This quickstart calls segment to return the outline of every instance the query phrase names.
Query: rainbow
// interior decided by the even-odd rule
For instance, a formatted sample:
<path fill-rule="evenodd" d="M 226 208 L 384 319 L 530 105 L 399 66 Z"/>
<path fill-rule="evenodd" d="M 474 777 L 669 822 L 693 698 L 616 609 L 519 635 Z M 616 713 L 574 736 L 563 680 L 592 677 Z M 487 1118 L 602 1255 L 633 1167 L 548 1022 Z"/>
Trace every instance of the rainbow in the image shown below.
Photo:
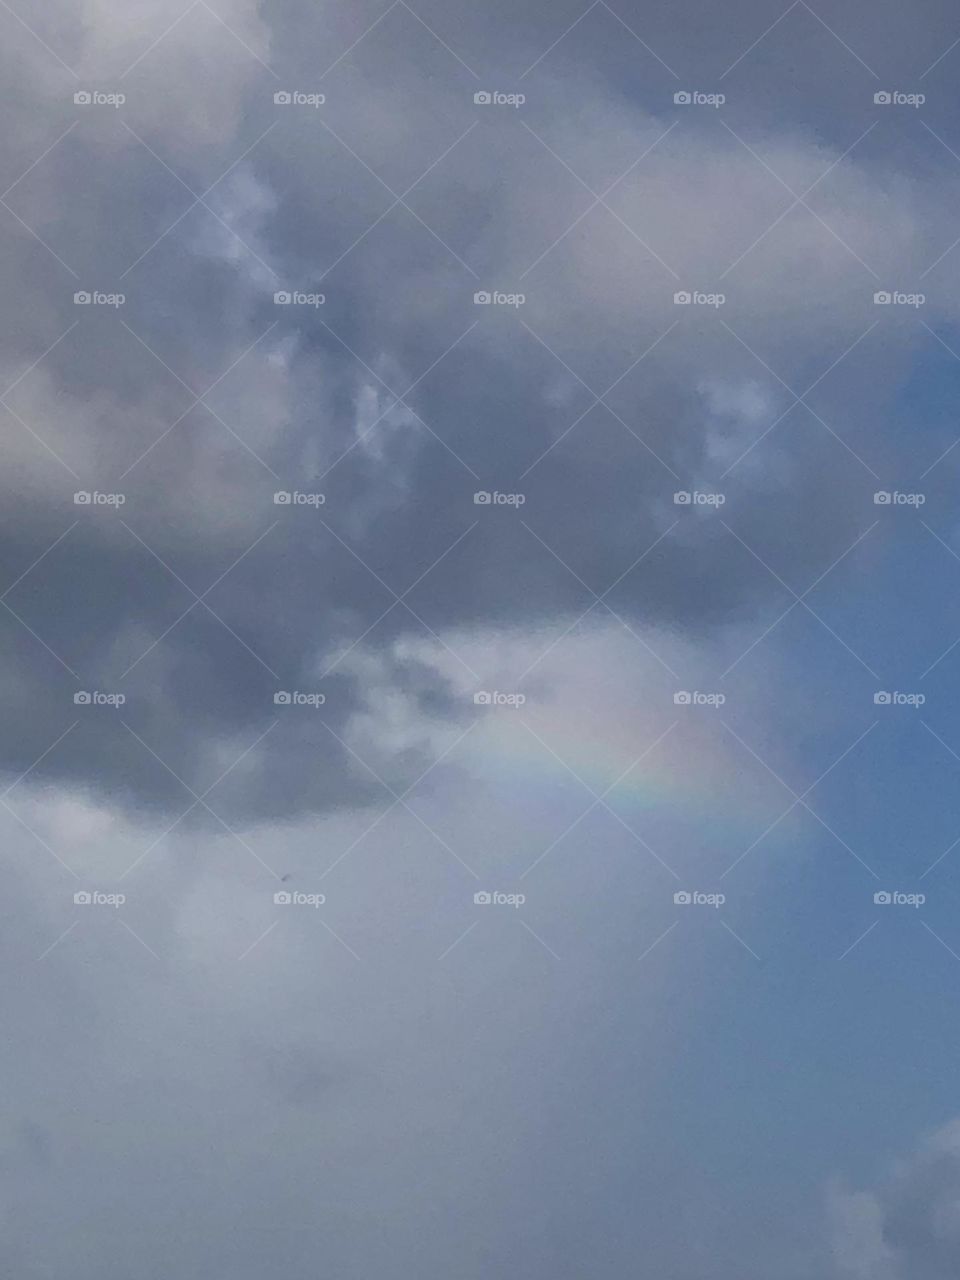
<path fill-rule="evenodd" d="M 719 823 L 725 839 L 746 848 L 789 804 L 790 799 L 719 726 L 700 725 L 692 735 L 680 725 L 657 742 L 665 726 L 643 727 L 626 715 L 606 718 L 552 705 L 531 710 L 504 708 L 487 716 L 468 737 L 470 767 L 479 781 L 486 780 L 506 799 L 529 800 L 531 789 L 545 792 L 577 789 L 576 777 L 598 797 L 614 784 L 604 799 L 629 821 L 630 813 L 665 816 L 678 811 L 685 821 Z M 585 805 L 590 801 L 586 790 L 582 790 Z"/>

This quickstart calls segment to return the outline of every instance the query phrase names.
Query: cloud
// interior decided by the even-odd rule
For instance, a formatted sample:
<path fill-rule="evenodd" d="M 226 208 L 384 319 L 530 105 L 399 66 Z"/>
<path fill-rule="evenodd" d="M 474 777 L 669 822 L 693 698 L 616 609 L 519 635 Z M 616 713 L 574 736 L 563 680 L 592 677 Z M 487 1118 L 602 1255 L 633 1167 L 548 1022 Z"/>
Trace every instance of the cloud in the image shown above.
<path fill-rule="evenodd" d="M 960 1184 L 960 1122 L 950 1122 L 923 1140 L 912 1154 L 900 1161 L 890 1177 L 874 1191 L 851 1192 L 836 1188 L 832 1196 L 836 1228 L 835 1251 L 838 1275 L 883 1280 L 898 1280 L 909 1277 L 919 1280 L 945 1280 L 956 1273 L 960 1255 L 960 1218 L 957 1207 Z"/>
<path fill-rule="evenodd" d="M 753 556 L 699 511 L 677 512 L 672 493 L 698 487 L 724 491 L 724 520 L 784 579 L 803 588 L 857 539 L 880 463 L 835 415 L 829 374 L 810 413 L 794 399 L 854 347 L 872 369 L 862 409 L 884 419 L 908 364 L 872 347 L 874 277 L 905 281 L 943 249 L 955 200 L 949 176 L 935 189 L 852 141 L 816 140 L 800 126 L 725 130 L 710 112 L 676 121 L 673 104 L 632 101 L 587 63 L 570 86 L 553 61 L 535 69 L 524 113 L 476 109 L 469 75 L 420 22 L 397 9 L 324 79 L 325 109 L 274 107 L 273 62 L 316 89 L 296 51 L 315 42 L 346 49 L 354 18 L 337 8 L 195 6 L 165 35 L 162 7 L 88 6 L 83 24 L 50 41 L 67 64 L 127 86 L 124 108 L 70 112 L 74 80 L 26 33 L 15 55 L 45 69 L 26 94 L 35 126 L 26 142 L 6 141 L 10 207 L 45 243 L 13 220 L 8 247 L 17 263 L 10 295 L 31 299 L 0 319 L 11 340 L 5 372 L 10 451 L 0 543 L 7 606 L 1 623 L 14 656 L 5 707 L 22 725 L 1 747 L 10 771 L 26 770 L 69 725 L 77 686 L 128 690 L 127 717 L 148 750 L 142 768 L 113 722 L 85 722 L 44 759 L 49 776 L 109 789 L 119 803 L 174 805 L 183 788 L 150 749 L 195 792 L 214 781 L 225 741 L 244 749 L 269 727 L 276 688 L 307 688 L 359 636 L 387 659 L 399 641 L 469 628 L 571 621 L 601 593 L 635 626 L 670 626 L 698 636 L 736 622 L 780 589 Z M 365 798 L 348 757 L 324 728 L 303 723 L 262 759 L 263 777 L 237 802 L 276 815 Z M 339 736 L 366 697 L 356 678 L 339 667 L 324 712 Z M 678 287 L 715 290 L 725 268 L 723 308 L 674 305 Z M 125 292 L 122 308 L 73 307 L 77 285 Z M 524 493 L 523 512 L 474 507 L 476 489 Z M 77 489 L 124 494 L 122 509 L 78 510 L 71 499 Z M 479 286 L 525 293 L 522 307 L 474 306 Z M 274 492 L 323 492 L 323 507 L 276 508 Z M 325 294 L 322 306 L 273 305 L 276 288 Z M 770 170 L 799 193 L 824 177 L 801 209 Z M 624 175 L 601 205 L 590 194 Z M 458 715 L 441 684 L 430 694 Z M 895 436 L 876 447 L 896 460 Z"/>
<path fill-rule="evenodd" d="M 158 1255 L 181 1271 L 227 1259 L 238 1278 L 260 1274 L 269 1257 L 291 1274 L 308 1273 L 320 1248 L 339 1267 L 449 1270 L 479 1278 L 513 1256 L 534 1273 L 574 1275 L 601 1236 L 607 1239 L 600 1274 L 621 1275 L 641 1233 L 659 1258 L 671 1254 L 667 1187 L 611 1235 L 612 1204 L 630 1195 L 623 1178 L 645 1177 L 613 1096 L 628 1061 L 634 1113 L 654 1118 L 657 1069 L 648 1046 L 663 1042 L 710 946 L 722 966 L 755 962 L 710 918 L 676 920 L 670 864 L 692 883 L 713 883 L 715 848 L 676 825 L 675 786 L 683 786 L 685 818 L 744 845 L 780 791 L 761 768 L 735 767 L 723 748 L 723 729 L 699 716 L 664 736 L 676 712 L 671 698 L 654 706 L 658 665 L 627 632 L 612 625 L 557 635 L 448 634 L 484 679 L 502 688 L 545 652 L 523 707 L 489 707 L 465 737 L 443 712 L 423 713 L 416 691 L 429 672 L 444 671 L 459 697 L 473 689 L 455 657 L 437 641 L 405 641 L 389 656 L 374 648 L 350 655 L 370 699 L 346 724 L 352 767 L 369 782 L 411 749 L 437 763 L 401 803 L 375 782 L 373 804 L 283 820 L 233 821 L 239 804 L 215 790 L 208 803 L 230 823 L 202 830 L 28 777 L 6 797 L 0 826 L 9 857 L 3 952 L 23 976 L 7 1000 L 3 1059 L 10 1115 L 0 1174 L 7 1260 L 26 1276 L 71 1267 L 78 1279 L 119 1272 Z M 645 964 L 630 984 L 629 1015 L 615 1033 L 621 1051 L 585 1072 L 585 1056 L 611 1035 L 610 990 L 659 937 L 669 964 Z M 540 1223 L 580 1203 L 579 1227 L 544 1246 Z M 523 908 L 475 905 L 477 890 L 525 894 Z M 572 1166 L 575 1151 L 607 1151 L 586 1185 Z M 241 789 L 256 785 L 263 765 L 249 756 L 230 774 Z M 122 905 L 73 904 L 76 891 L 125 894 Z M 322 906 L 274 903 L 275 892 L 325 895 Z M 52 1195 L 67 1207 L 40 1231 Z M 390 674 L 398 667 L 411 673 L 405 698 Z M 686 673 L 708 659 L 686 647 Z"/>
<path fill-rule="evenodd" d="M 874 494 L 954 442 L 952 420 L 917 432 L 912 390 L 957 318 L 956 169 L 937 138 L 874 111 L 871 68 L 894 38 L 922 71 L 944 47 L 954 16 L 941 4 L 856 6 L 825 24 L 799 4 L 774 25 L 760 0 L 634 14 L 625 6 L 211 0 L 172 9 L 158 0 L 57 2 L 2 15 L 8 127 L 0 137 L 0 406 L 5 464 L 0 475 L 0 828 L 9 857 L 2 944 L 8 965 L 0 1190 L 6 1270 L 21 1276 L 258 1275 L 412 1275 L 624 1276 L 642 1255 L 657 1274 L 728 1280 L 821 1276 L 821 1264 L 776 1238 L 796 1225 L 788 1184 L 724 1183 L 710 1163 L 724 1145 L 746 1150 L 736 1111 L 710 1110 L 751 1028 L 740 977 L 774 950 L 775 912 L 751 920 L 731 878 L 731 927 L 674 904 L 677 889 L 708 891 L 745 850 L 799 848 L 791 786 L 826 776 L 805 757 L 848 711 L 843 699 L 813 701 L 776 629 L 792 599 L 840 562 L 872 583 Z M 948 1127 L 878 1190 L 833 1192 L 838 1274 L 881 1280 L 955 1275 L 955 1131 Z M 873 305 L 876 288 L 912 290 L 941 255 L 923 311 Z M 675 107 L 675 89 L 712 86 L 727 66 L 728 109 Z M 478 87 L 527 94 L 523 109 L 474 104 Z M 323 108 L 273 101 L 277 90 L 326 94 Z M 122 107 L 73 102 L 78 89 L 124 94 Z M 525 896 L 523 908 L 474 901 L 475 892 Z M 124 894 L 123 904 L 74 902 L 74 893 Z M 326 901 L 276 903 L 277 891 Z M 73 297 L 123 294 L 117 306 Z"/>

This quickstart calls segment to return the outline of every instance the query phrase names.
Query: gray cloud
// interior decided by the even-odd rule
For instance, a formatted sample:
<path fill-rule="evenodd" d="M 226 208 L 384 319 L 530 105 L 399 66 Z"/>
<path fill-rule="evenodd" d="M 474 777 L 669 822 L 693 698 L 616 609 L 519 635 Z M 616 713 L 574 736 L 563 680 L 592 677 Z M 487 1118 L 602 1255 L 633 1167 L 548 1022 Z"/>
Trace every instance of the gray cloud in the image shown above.
<path fill-rule="evenodd" d="M 948 244 L 955 178 L 931 189 L 904 148 L 876 156 L 854 115 L 826 140 L 748 99 L 731 71 L 731 134 L 713 111 L 677 116 L 672 75 L 656 63 L 657 92 L 625 93 L 600 12 L 528 73 L 524 112 L 473 107 L 476 80 L 436 36 L 488 71 L 492 60 L 475 11 L 461 13 L 463 46 L 443 35 L 451 13 L 415 17 L 399 5 L 322 78 L 325 109 L 273 107 L 276 85 L 320 87 L 314 49 L 345 51 L 378 12 L 237 4 L 218 12 L 233 34 L 201 4 L 150 48 L 172 18 L 157 5 L 120 16 L 104 5 L 41 35 L 79 75 L 77 82 L 23 31 L 14 108 L 32 124 L 3 159 L 15 178 L 74 120 L 77 127 L 16 184 L 7 201 L 49 248 L 10 218 L 17 295 L 31 298 L 26 329 L 18 307 L 7 309 L 10 464 L 0 558 L 10 590 L 3 624 L 14 654 L 6 704 L 23 727 L 3 746 L 10 769 L 26 769 L 69 723 L 76 685 L 127 689 L 130 724 L 196 790 L 210 783 L 217 742 L 267 728 L 276 687 L 308 688 L 357 637 L 388 654 L 396 638 L 482 623 L 570 621 L 614 582 L 609 604 L 638 623 L 675 625 L 695 634 L 742 616 L 780 588 L 752 555 L 718 525 L 672 505 L 675 489 L 723 488 L 726 519 L 778 574 L 802 590 L 863 532 L 878 478 L 903 464 L 896 428 L 864 439 L 837 410 L 848 348 L 872 369 L 862 413 L 882 423 L 919 337 L 897 317 L 882 319 L 901 338 L 896 360 L 869 329 L 876 282 L 910 281 Z M 324 728 L 306 721 L 275 735 L 276 769 L 237 801 L 254 813 L 324 807 L 347 795 L 347 760 Z M 147 755 L 141 763 L 111 721 L 89 719 L 44 761 L 47 772 L 168 805 L 181 787 Z M 519 76 L 564 28 L 555 13 L 518 18 L 508 61 Z M 363 700 L 363 690 L 340 668 L 324 712 L 339 734 Z M 124 109 L 72 110 L 72 90 L 97 78 L 128 93 Z M 513 510 L 476 509 L 471 496 L 479 488 L 525 492 L 524 529 Z M 722 311 L 674 306 L 676 288 L 720 289 L 729 297 Z M 76 286 L 125 291 L 120 311 L 72 306 Z M 125 492 L 120 512 L 75 509 L 75 488 Z M 276 488 L 324 491 L 321 511 L 274 507 Z M 326 293 L 323 308 L 274 306 L 278 286 Z M 523 308 L 473 306 L 482 286 L 526 293 Z M 763 235 L 793 200 L 770 170 L 800 194 L 830 171 L 808 200 Z M 873 80 L 840 48 L 849 65 L 844 94 L 865 93 Z M 772 34 L 757 60 L 774 83 L 783 51 Z M 744 48 L 759 16 L 743 9 L 728 42 Z M 811 412 L 793 398 L 826 374 L 811 394 Z M 410 780 L 409 762 L 397 761 L 393 781 Z M 593 198 L 625 173 L 602 206 Z"/>
<path fill-rule="evenodd" d="M 24 782 L 11 798 L 17 813 L 74 872 L 68 873 L 0 808 L 8 867 L 3 954 L 22 976 L 5 994 L 3 1153 L 0 1176 L 5 1261 L 26 1276 L 70 1268 L 78 1279 L 167 1266 L 185 1273 L 228 1263 L 245 1280 L 269 1265 L 306 1276 L 320 1252 L 338 1269 L 446 1270 L 478 1277 L 519 1262 L 533 1274 L 576 1276 L 592 1257 L 599 1275 L 618 1276 L 637 1254 L 722 1278 L 763 1275 L 763 1249 L 745 1245 L 727 1221 L 728 1201 L 686 1168 L 665 1103 L 657 1050 L 677 1038 L 676 1016 L 708 954 L 726 984 L 755 963 L 712 919 L 686 919 L 638 968 L 638 958 L 676 919 L 672 877 L 605 809 L 585 814 L 592 798 L 516 720 L 492 716 L 462 740 L 441 715 L 428 725 L 411 700 L 401 707 L 385 699 L 351 732 L 351 747 L 375 768 L 427 730 L 429 755 L 449 754 L 410 798 L 410 811 L 361 810 L 197 833 L 74 791 Z M 616 775 L 664 732 L 670 720 L 622 680 L 637 663 L 635 641 L 613 626 L 554 648 L 523 720 L 600 789 L 592 765 L 562 731 L 588 720 Z M 717 747 L 715 726 L 699 722 L 653 756 L 658 774 L 683 772 L 710 788 L 719 812 L 736 785 L 739 812 L 753 822 L 779 788 L 760 771 L 751 783 Z M 539 637 L 463 636 L 465 659 L 499 675 L 532 662 L 544 648 Z M 711 856 L 669 823 L 655 836 L 657 853 L 686 877 L 708 876 Z M 258 858 L 288 877 L 282 889 L 327 895 L 322 909 L 273 904 L 276 888 Z M 455 661 L 438 644 L 400 653 L 457 681 Z M 477 887 L 525 892 L 523 909 L 475 906 Z M 363 686 L 390 692 L 392 662 L 365 657 Z M 125 892 L 122 907 L 73 905 L 76 888 Z M 638 821 L 628 784 L 608 801 L 627 823 Z M 683 654 L 692 672 L 704 658 L 690 645 Z M 762 681 L 749 714 L 761 722 Z M 626 1087 L 632 1100 L 626 1126 L 621 1105 Z M 65 1208 L 48 1222 L 50 1198 Z"/>
<path fill-rule="evenodd" d="M 912 1154 L 900 1162 L 890 1178 L 875 1191 L 850 1192 L 837 1188 L 833 1193 L 833 1207 L 836 1225 L 835 1254 L 839 1275 L 880 1280 L 898 1280 L 907 1276 L 922 1280 L 945 1280 L 956 1273 L 960 1254 L 960 1221 L 957 1214 L 957 1197 L 960 1186 L 960 1128 L 954 1120 L 924 1140 Z"/>
<path fill-rule="evenodd" d="M 793 1200 L 794 1174 L 769 1179 L 733 1104 L 746 1085 L 732 1061 L 755 1031 L 776 959 L 801 913 L 792 899 L 783 938 L 731 888 L 731 928 L 673 910 L 677 885 L 711 885 L 734 857 L 762 881 L 763 856 L 843 840 L 787 806 L 812 738 L 852 740 L 843 698 L 819 708 L 767 632 L 821 573 L 862 574 L 880 561 L 873 491 L 905 486 L 955 440 L 949 404 L 925 433 L 914 430 L 917 383 L 958 317 L 957 159 L 912 117 L 875 111 L 876 87 L 912 89 L 955 37 L 948 5 L 794 6 L 781 18 L 758 0 L 677 5 L 334 0 L 58 1 L 2 14 L 5 130 L 0 135 L 0 392 L 5 464 L 0 475 L 0 686 L 5 972 L 0 1194 L 5 1269 L 21 1277 L 236 1276 L 392 1275 L 623 1277 L 638 1266 L 678 1280 L 813 1280 L 831 1267 Z M 956 1132 L 947 1128 L 878 1190 L 834 1194 L 837 1274 L 881 1280 L 955 1275 Z M 676 689 L 713 689 L 738 661 L 723 722 L 677 715 Z M 927 124 L 951 146 L 951 55 L 927 74 Z M 875 288 L 925 289 L 928 331 L 908 309 L 874 307 Z M 485 915 L 473 891 L 522 887 L 530 909 Z M 523 717 L 475 708 L 476 689 L 524 691 Z M 724 111 L 673 105 L 677 88 L 726 92 Z M 323 913 L 273 903 L 278 887 L 328 895 Z M 78 887 L 127 893 L 122 911 L 73 903 Z M 527 94 L 522 110 L 473 105 L 478 88 Z M 929 494 L 949 498 L 960 449 L 930 473 Z M 123 108 L 73 105 L 76 89 L 126 93 Z M 324 108 L 273 105 L 277 89 L 326 93 Z M 76 290 L 124 293 L 122 307 L 74 305 Z M 475 291 L 523 292 L 523 306 L 475 305 Z M 675 304 L 679 290 L 725 293 L 723 307 Z M 724 494 L 721 510 L 673 502 L 685 490 Z M 325 294 L 323 306 L 274 304 L 276 290 Z M 770 1131 L 791 1085 L 771 1070 Z M 77 691 L 125 695 L 123 707 L 75 704 Z M 275 704 L 277 690 L 324 695 L 323 706 Z M 522 494 L 523 506 L 473 503 L 475 491 Z M 827 636 L 848 688 L 859 660 Z M 274 503 L 277 490 L 325 495 L 323 505 Z M 124 504 L 74 504 L 75 491 L 123 494 Z"/>

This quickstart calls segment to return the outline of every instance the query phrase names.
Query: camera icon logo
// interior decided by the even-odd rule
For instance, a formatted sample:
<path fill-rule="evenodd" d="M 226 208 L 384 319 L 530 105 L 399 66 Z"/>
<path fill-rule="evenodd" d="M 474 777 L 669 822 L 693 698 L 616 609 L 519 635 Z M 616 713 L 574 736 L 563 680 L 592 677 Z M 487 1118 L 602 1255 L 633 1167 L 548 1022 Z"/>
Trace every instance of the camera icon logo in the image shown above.
<path fill-rule="evenodd" d="M 276 91 L 273 96 L 273 100 L 276 105 L 289 105 L 292 101 L 291 93 L 287 91 Z"/>
<path fill-rule="evenodd" d="M 892 496 L 889 491 L 877 491 L 874 495 L 873 500 L 875 505 L 891 505 Z"/>
<path fill-rule="evenodd" d="M 489 291 L 476 291 L 473 296 L 474 305 L 489 305 L 492 301 L 492 297 Z"/>
<path fill-rule="evenodd" d="M 690 905 L 692 900 L 691 892 L 685 891 L 679 891 L 673 894 L 673 900 L 675 905 Z"/>
<path fill-rule="evenodd" d="M 275 305 L 288 305 L 291 303 L 292 299 L 291 293 L 287 291 L 276 291 L 273 298 Z"/>
<path fill-rule="evenodd" d="M 473 900 L 475 905 L 490 905 L 492 901 L 492 897 L 490 893 L 485 891 L 481 891 L 474 894 Z"/>
<path fill-rule="evenodd" d="M 279 891 L 273 894 L 273 900 L 275 905 L 289 905 L 292 901 L 292 895 L 287 891 Z"/>
<path fill-rule="evenodd" d="M 690 692 L 686 691 L 676 691 L 673 696 L 673 701 L 675 705 L 691 705 L 692 699 Z"/>
<path fill-rule="evenodd" d="M 75 905 L 90 905 L 92 902 L 92 894 L 88 891 L 79 891 L 73 894 L 73 900 Z"/>
<path fill-rule="evenodd" d="M 474 505 L 490 505 L 492 501 L 492 494 L 488 491 L 476 491 L 473 497 Z"/>
<path fill-rule="evenodd" d="M 273 701 L 275 705 L 291 705 L 292 700 L 290 692 L 286 691 L 276 691 L 273 696 Z"/>
<path fill-rule="evenodd" d="M 877 691 L 872 698 L 875 705 L 891 705 L 892 701 L 892 697 L 890 693 L 885 691 Z"/>
<path fill-rule="evenodd" d="M 878 291 L 874 293 L 874 305 L 890 305 L 892 301 L 892 294 L 888 291 Z"/>
<path fill-rule="evenodd" d="M 90 105 L 92 101 L 92 94 L 88 91 L 76 91 L 73 96 L 74 105 Z"/>
<path fill-rule="evenodd" d="M 288 491 L 276 491 L 273 496 L 273 500 L 275 505 L 290 505 L 292 500 L 292 494 Z"/>
<path fill-rule="evenodd" d="M 492 101 L 492 96 L 490 92 L 486 91 L 477 91 L 472 98 L 475 105 L 490 105 Z"/>
<path fill-rule="evenodd" d="M 73 701 L 75 705 L 90 705 L 92 700 L 90 692 L 84 691 L 78 691 L 73 696 Z"/>
<path fill-rule="evenodd" d="M 892 100 L 891 93 L 887 91 L 879 91 L 874 93 L 873 100 L 875 105 L 890 105 Z"/>
<path fill-rule="evenodd" d="M 674 93 L 673 98 L 674 104 L 679 105 L 687 105 L 691 104 L 692 98 L 690 91 L 679 91 Z"/>
<path fill-rule="evenodd" d="M 874 905 L 890 905 L 892 901 L 892 896 L 890 892 L 886 891 L 878 891 L 873 896 Z"/>
<path fill-rule="evenodd" d="M 90 292 L 85 291 L 79 291 L 74 293 L 73 300 L 75 305 L 90 305 L 92 300 Z"/>
<path fill-rule="evenodd" d="M 473 696 L 473 701 L 475 705 L 492 705 L 492 696 L 489 692 L 483 691 L 478 691 Z"/>
<path fill-rule="evenodd" d="M 688 491 L 679 491 L 674 493 L 673 498 L 674 505 L 691 505 L 691 493 Z"/>
<path fill-rule="evenodd" d="M 75 505 L 90 505 L 92 495 L 87 491 L 78 491 L 74 493 L 73 500 Z"/>
<path fill-rule="evenodd" d="M 691 304 L 692 299 L 690 291 L 682 290 L 674 293 L 673 300 L 675 305 L 687 305 Z"/>

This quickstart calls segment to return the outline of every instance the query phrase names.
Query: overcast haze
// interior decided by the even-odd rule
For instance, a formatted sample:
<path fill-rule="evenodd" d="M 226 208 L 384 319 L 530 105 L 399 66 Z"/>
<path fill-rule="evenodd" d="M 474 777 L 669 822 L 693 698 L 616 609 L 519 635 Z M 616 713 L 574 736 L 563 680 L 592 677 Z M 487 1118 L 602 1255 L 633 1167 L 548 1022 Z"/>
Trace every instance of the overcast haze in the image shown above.
<path fill-rule="evenodd" d="M 4 128 L 0 133 L 0 645 L 0 830 L 4 872 L 1 1206 L 3 1271 L 26 1280 L 413 1278 L 595 1280 L 946 1280 L 960 1273 L 960 1098 L 956 1084 L 960 808 L 960 223 L 960 16 L 939 0 L 816 3 L 444 0 L 0 0 Z"/>

